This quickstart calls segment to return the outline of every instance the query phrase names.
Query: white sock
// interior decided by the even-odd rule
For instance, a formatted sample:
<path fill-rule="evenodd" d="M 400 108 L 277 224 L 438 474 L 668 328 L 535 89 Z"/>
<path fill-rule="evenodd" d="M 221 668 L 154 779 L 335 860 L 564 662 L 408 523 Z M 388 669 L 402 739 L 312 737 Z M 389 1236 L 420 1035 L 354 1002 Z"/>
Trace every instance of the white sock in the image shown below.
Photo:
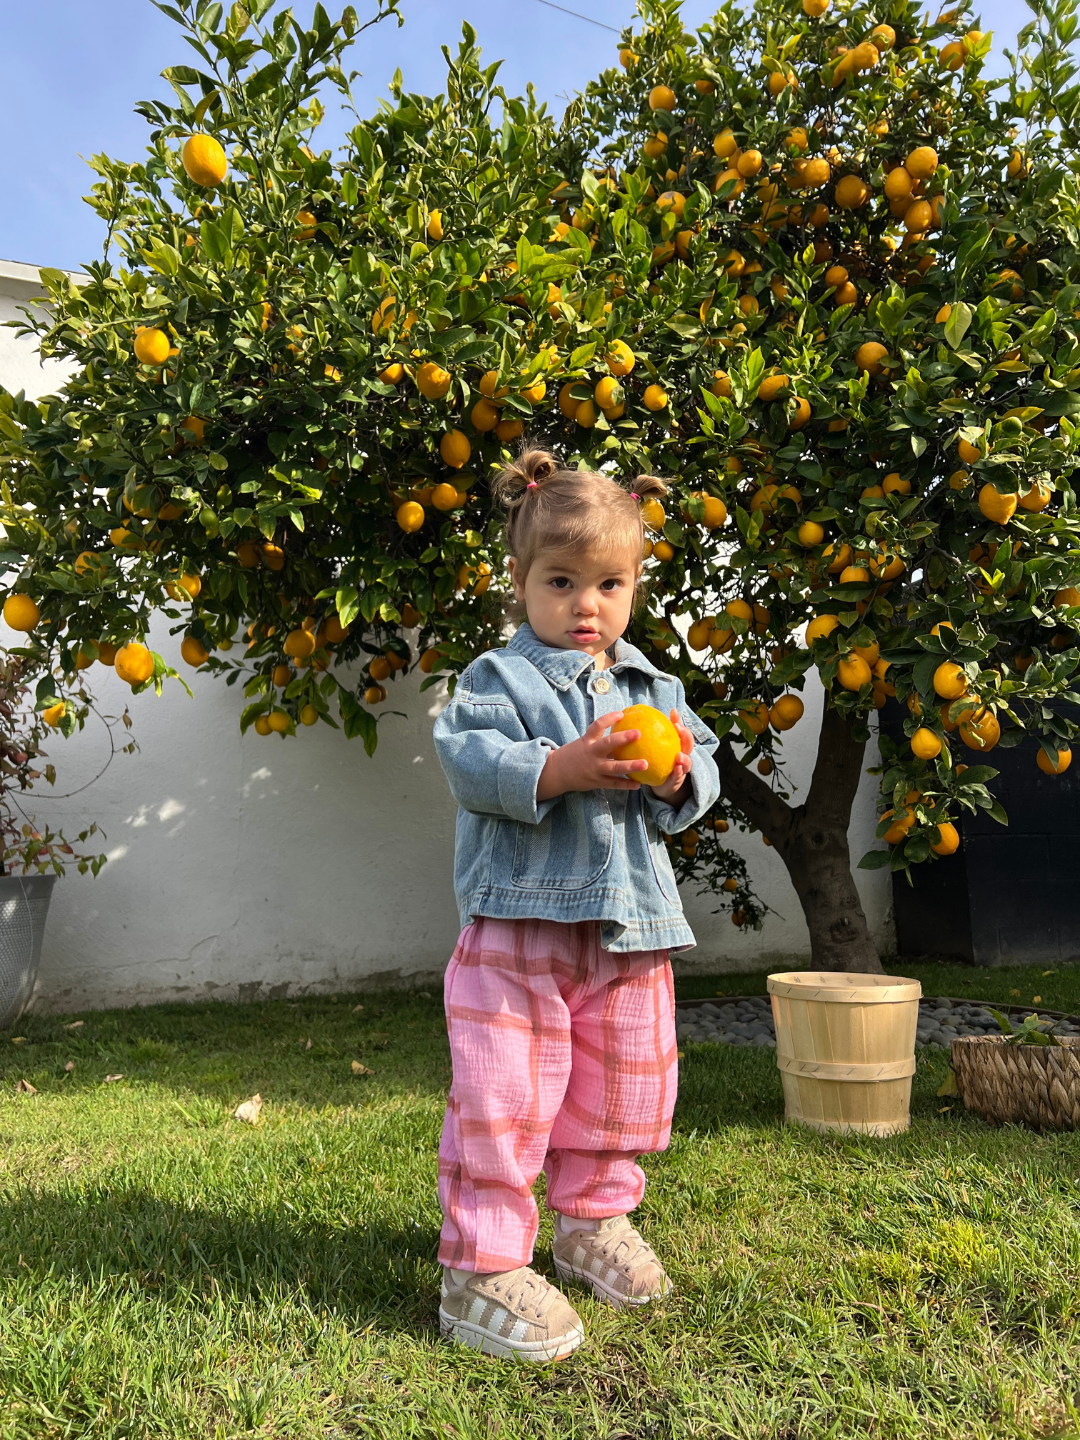
<path fill-rule="evenodd" d="M 581 1219 L 556 1212 L 556 1228 L 559 1235 L 566 1236 L 575 1230 L 590 1231 L 596 1231 L 603 1222 L 602 1219 Z"/>
<path fill-rule="evenodd" d="M 453 1284 L 457 1285 L 464 1284 L 473 1272 L 451 1268 L 452 1267 L 444 1267 L 446 1275 Z"/>

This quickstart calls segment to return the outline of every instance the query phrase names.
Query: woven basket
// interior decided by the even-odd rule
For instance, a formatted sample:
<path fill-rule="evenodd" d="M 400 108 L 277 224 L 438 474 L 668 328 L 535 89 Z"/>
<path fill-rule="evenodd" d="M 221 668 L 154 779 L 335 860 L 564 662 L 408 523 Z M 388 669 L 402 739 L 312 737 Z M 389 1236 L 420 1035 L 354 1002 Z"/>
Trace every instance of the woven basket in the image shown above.
<path fill-rule="evenodd" d="M 993 1124 L 1019 1123 L 1040 1131 L 1080 1129 L 1080 1037 L 1061 1037 L 1062 1046 L 1008 1045 L 1004 1036 L 968 1036 L 951 1041 L 951 1060 L 964 1106 Z"/>

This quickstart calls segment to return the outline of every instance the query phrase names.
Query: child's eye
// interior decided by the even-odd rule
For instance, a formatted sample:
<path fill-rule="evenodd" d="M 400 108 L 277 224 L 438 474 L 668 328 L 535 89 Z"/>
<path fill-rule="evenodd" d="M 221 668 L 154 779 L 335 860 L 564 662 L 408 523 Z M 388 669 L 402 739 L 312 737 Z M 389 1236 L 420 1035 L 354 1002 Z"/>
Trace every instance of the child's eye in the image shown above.
<path fill-rule="evenodd" d="M 564 576 L 553 577 L 550 582 L 552 586 L 561 589 L 568 588 L 571 584 L 569 578 Z"/>
<path fill-rule="evenodd" d="M 614 590 L 622 587 L 623 582 L 617 578 L 610 578 L 602 582 L 601 588 L 607 590 Z"/>

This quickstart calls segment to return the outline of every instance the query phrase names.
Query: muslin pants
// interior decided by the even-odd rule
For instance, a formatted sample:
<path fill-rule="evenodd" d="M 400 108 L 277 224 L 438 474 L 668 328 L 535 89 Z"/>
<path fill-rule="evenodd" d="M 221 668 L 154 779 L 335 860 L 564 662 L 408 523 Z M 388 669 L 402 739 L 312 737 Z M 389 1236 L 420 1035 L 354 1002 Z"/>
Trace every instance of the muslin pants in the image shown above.
<path fill-rule="evenodd" d="M 542 1167 L 547 1175 L 547 1207 L 576 1218 L 604 1218 L 629 1212 L 641 1202 L 646 1180 L 636 1157 L 667 1148 L 678 1083 L 672 977 L 667 951 L 612 953 L 601 948 L 599 923 L 479 918 L 464 928 L 445 976 L 445 1002 L 454 1075 L 439 1148 L 439 1196 L 444 1216 L 439 1257 L 442 1264 L 480 1273 L 511 1269 L 531 1262 L 539 1215 L 531 1189 Z"/>

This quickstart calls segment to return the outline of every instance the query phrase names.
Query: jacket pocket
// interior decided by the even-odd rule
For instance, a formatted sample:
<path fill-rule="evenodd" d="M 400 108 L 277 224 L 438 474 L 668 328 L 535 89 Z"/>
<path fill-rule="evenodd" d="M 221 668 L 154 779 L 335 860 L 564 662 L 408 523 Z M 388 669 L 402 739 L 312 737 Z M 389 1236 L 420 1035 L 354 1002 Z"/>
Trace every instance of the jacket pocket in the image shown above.
<path fill-rule="evenodd" d="M 679 904 L 678 888 L 666 845 L 660 837 L 658 828 L 639 798 L 639 821 L 655 878 L 661 892 L 669 902 Z"/>
<path fill-rule="evenodd" d="M 583 888 L 598 880 L 610 863 L 613 844 L 613 822 L 608 804 L 601 791 L 566 793 L 537 826 L 518 824 L 510 882 L 519 887 L 554 891 Z"/>

